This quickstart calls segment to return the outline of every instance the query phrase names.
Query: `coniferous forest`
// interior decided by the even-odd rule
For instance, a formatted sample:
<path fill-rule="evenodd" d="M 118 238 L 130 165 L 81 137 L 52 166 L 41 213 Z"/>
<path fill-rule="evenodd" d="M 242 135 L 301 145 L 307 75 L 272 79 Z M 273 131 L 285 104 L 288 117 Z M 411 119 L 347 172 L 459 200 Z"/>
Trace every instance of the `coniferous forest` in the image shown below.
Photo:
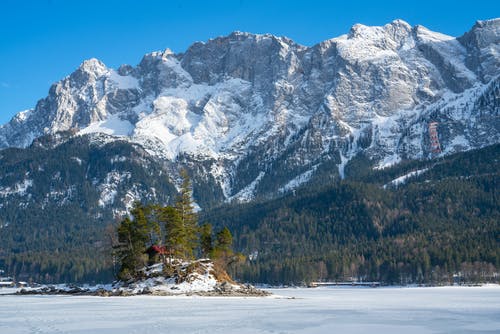
<path fill-rule="evenodd" d="M 204 227 L 197 230 L 197 246 L 188 246 L 181 250 L 188 257 L 192 251 L 198 255 L 212 251 L 208 241 L 215 237 L 211 230 L 222 231 L 225 226 L 231 231 L 234 250 L 245 255 L 245 260 L 229 268 L 230 275 L 239 281 L 278 284 L 299 284 L 322 280 L 335 281 L 355 280 L 374 281 L 390 284 L 420 283 L 424 284 L 492 282 L 499 282 L 500 262 L 500 197 L 498 192 L 500 171 L 500 144 L 479 150 L 461 153 L 435 160 L 404 162 L 394 167 L 382 170 L 374 170 L 363 156 L 359 156 L 346 167 L 346 179 L 340 180 L 327 170 L 319 170 L 308 184 L 276 199 L 259 198 L 248 204 L 231 203 L 198 212 L 199 225 Z M 39 282 L 109 282 L 121 269 L 113 261 L 112 234 L 124 220 L 93 222 L 79 203 L 69 203 L 64 211 L 53 208 L 57 215 L 47 215 L 47 210 L 22 213 L 32 218 L 32 223 L 1 228 L 0 266 L 14 276 Z M 426 171 L 399 184 L 391 183 L 394 179 L 418 170 Z M 155 213 L 162 212 L 171 218 L 180 212 L 164 207 Z M 164 234 L 166 226 L 168 219 L 159 225 L 159 232 Z M 143 203 L 145 209 L 152 207 L 153 203 Z M 162 239 L 168 245 L 168 238 L 163 234 Z M 172 196 L 171 207 L 176 207 Z M 156 218 L 149 221 L 162 222 Z"/>
<path fill-rule="evenodd" d="M 245 281 L 278 284 L 297 284 L 321 280 L 340 281 L 353 280 L 378 281 L 389 284 L 406 284 L 411 283 L 434 284 L 458 282 L 498 282 L 500 266 L 500 198 L 499 193 L 500 145 L 478 151 L 459 154 L 438 161 L 403 163 L 396 167 L 382 171 L 365 170 L 345 180 L 321 186 L 321 176 L 316 186 L 304 187 L 283 198 L 244 205 L 230 205 L 205 213 L 203 219 L 228 226 L 234 234 L 235 248 L 252 257 L 234 275 Z M 398 186 L 387 183 L 399 176 L 429 167 L 427 172 Z"/>

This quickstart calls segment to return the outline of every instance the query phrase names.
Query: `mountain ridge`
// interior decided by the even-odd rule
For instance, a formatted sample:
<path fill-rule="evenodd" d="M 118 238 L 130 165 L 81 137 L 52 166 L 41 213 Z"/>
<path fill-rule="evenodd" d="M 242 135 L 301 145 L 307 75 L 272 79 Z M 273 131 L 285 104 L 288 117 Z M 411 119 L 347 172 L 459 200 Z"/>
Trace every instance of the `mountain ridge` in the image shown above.
<path fill-rule="evenodd" d="M 305 183 L 323 164 L 334 165 L 332 177 L 344 177 L 346 165 L 360 152 L 369 157 L 373 167 L 383 168 L 407 159 L 426 159 L 434 156 L 429 144 L 428 123 L 438 121 L 442 155 L 489 145 L 500 141 L 499 102 L 500 70 L 500 19 L 478 22 L 461 37 L 453 38 L 397 19 L 379 28 L 356 24 L 345 34 L 308 47 L 300 45 L 286 37 L 238 32 L 193 44 L 183 53 L 175 54 L 169 50 L 147 53 L 137 66 L 123 65 L 114 71 L 95 58 L 84 61 L 76 71 L 51 87 L 47 98 L 40 100 L 34 109 L 20 113 L 0 129 L 0 147 L 25 147 L 41 135 L 72 130 L 78 135 L 105 134 L 143 146 L 147 152 L 166 163 L 175 175 L 180 168 L 188 168 L 201 188 L 214 187 L 218 189 L 215 201 L 250 200 L 257 196 L 272 196 L 281 191 L 291 191 L 296 183 Z"/>

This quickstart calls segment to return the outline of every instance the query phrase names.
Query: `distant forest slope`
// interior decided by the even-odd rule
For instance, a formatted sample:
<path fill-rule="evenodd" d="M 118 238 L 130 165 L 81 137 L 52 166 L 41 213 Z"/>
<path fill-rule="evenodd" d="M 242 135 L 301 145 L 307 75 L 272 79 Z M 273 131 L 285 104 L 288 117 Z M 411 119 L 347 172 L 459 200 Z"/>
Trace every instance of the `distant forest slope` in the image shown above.
<path fill-rule="evenodd" d="M 125 214 L 128 207 L 132 206 L 134 198 L 140 198 L 145 202 L 168 203 L 177 191 L 166 176 L 163 166 L 146 154 L 141 147 L 118 141 L 107 142 L 105 137 L 100 142 L 84 136 L 75 137 L 61 143 L 48 136 L 40 138 L 31 146 L 25 149 L 10 148 L 0 151 L 0 248 L 0 268 L 19 280 L 42 282 L 111 281 L 113 276 L 109 236 L 105 227 L 118 223 L 120 215 Z M 160 175 L 154 178 L 150 175 Z"/>
<path fill-rule="evenodd" d="M 500 144 L 484 149 L 463 153 L 432 161 L 403 163 L 393 168 L 377 171 L 360 167 L 357 174 L 343 181 L 321 187 L 305 187 L 288 196 L 272 201 L 242 205 L 233 204 L 205 213 L 203 220 L 227 226 L 233 231 L 236 249 L 252 256 L 253 260 L 236 270 L 236 276 L 245 281 L 289 284 L 321 280 L 347 280 L 354 279 L 395 283 L 434 283 L 460 281 L 474 282 L 497 281 L 500 268 L 500 201 L 499 186 L 500 164 Z M 418 174 L 397 185 L 390 182 L 411 172 Z"/>
<path fill-rule="evenodd" d="M 226 225 L 233 234 L 235 251 L 248 255 L 246 263 L 229 269 L 232 276 L 241 281 L 277 284 L 304 283 L 319 280 L 341 280 L 358 279 L 391 283 L 436 283 L 457 280 L 470 282 L 497 281 L 500 268 L 500 200 L 499 196 L 500 144 L 479 150 L 462 153 L 435 160 L 404 162 L 386 170 L 373 170 L 369 160 L 360 155 L 350 163 L 346 180 L 340 181 L 328 176 L 328 171 L 312 180 L 308 185 L 280 198 L 243 204 L 233 203 L 200 213 L 200 224 L 210 222 L 216 229 Z M 150 175 L 162 175 L 164 168 L 142 153 L 140 148 L 118 143 L 88 146 L 85 138 L 78 138 L 57 147 L 55 152 L 45 149 L 43 143 L 28 150 L 1 151 L 3 181 L 24 180 L 29 193 L 20 188 L 3 188 L 18 192 L 0 210 L 0 268 L 19 279 L 41 282 L 103 282 L 112 280 L 113 265 L 106 227 L 110 228 L 118 222 L 112 214 L 117 208 L 130 189 L 136 189 L 145 203 L 169 203 L 176 190 L 166 178 L 155 178 Z M 121 178 L 116 189 L 116 200 L 100 207 L 110 176 L 117 174 Z M 45 206 L 47 196 L 60 196 L 59 205 Z M 134 175 L 134 183 L 126 177 L 129 172 Z M 61 160 L 60 156 L 71 156 L 71 159 Z M 157 189 L 152 198 L 150 189 Z"/>

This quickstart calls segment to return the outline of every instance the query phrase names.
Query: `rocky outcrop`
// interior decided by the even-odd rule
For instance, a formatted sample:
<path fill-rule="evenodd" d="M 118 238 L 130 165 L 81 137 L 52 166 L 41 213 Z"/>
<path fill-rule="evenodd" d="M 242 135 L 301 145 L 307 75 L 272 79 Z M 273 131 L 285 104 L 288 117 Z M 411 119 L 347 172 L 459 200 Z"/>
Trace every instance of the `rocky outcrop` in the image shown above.
<path fill-rule="evenodd" d="M 33 288 L 26 288 L 19 290 L 16 294 L 57 295 L 73 295 L 114 296 L 151 295 L 160 296 L 193 295 L 203 296 L 248 297 L 261 297 L 270 295 L 270 293 L 256 288 L 247 284 L 240 284 L 233 281 L 225 271 L 208 259 L 189 261 L 184 261 L 173 259 L 164 263 L 160 263 L 144 268 L 140 277 L 126 282 L 118 281 L 112 285 L 106 286 L 83 287 L 74 285 L 50 285 Z"/>

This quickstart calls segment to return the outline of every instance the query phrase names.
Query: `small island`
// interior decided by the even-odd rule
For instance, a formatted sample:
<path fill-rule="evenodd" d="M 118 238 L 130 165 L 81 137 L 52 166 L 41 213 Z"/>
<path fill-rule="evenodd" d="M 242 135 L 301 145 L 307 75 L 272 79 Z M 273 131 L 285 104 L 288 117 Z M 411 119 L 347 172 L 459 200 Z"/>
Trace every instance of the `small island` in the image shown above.
<path fill-rule="evenodd" d="M 90 287 L 83 287 L 71 285 L 44 286 L 19 290 L 18 294 L 63 294 L 108 296 L 155 295 L 169 296 L 178 295 L 221 296 L 266 296 L 271 293 L 257 289 L 250 285 L 235 282 L 226 271 L 228 267 L 245 261 L 243 254 L 235 253 L 232 249 L 232 234 L 226 226 L 214 233 L 211 223 L 199 226 L 192 199 L 192 187 L 188 174 L 183 170 L 180 192 L 173 206 L 145 205 L 137 201 L 130 211 L 130 216 L 124 218 L 110 234 L 114 262 L 118 268 L 116 275 L 116 280 L 113 284 Z"/>

